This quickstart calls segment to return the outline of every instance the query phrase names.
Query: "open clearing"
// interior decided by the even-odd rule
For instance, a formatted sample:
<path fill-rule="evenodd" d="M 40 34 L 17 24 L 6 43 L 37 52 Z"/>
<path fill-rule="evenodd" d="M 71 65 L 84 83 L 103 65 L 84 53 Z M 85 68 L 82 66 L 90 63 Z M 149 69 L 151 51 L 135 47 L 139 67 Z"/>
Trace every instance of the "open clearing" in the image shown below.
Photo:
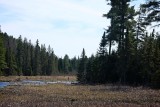
<path fill-rule="evenodd" d="M 124 86 L 102 85 L 77 85 L 73 84 L 69 85 L 65 84 L 49 84 L 45 85 L 25 85 L 9 86 L 2 89 L 0 89 L 0 107 L 53 107 L 120 107 L 136 107 L 134 106 L 141 107 L 141 106 L 148 107 L 160 107 L 160 90 L 155 90 L 147 88 L 139 87 L 134 88 L 132 87 Z M 19 79 L 23 80 L 27 78 L 27 79 L 38 80 L 42 80 L 45 78 L 45 81 L 54 81 L 61 78 L 61 80 L 68 80 L 68 76 L 60 76 L 55 78 L 57 79 L 53 79 L 53 76 L 51 77 L 22 77 Z M 1 77 L 0 81 L 13 81 L 17 80 L 17 77 Z M 69 77 L 70 81 L 74 81 L 77 77 L 71 76 Z M 6 79 L 9 78 L 8 80 Z"/>

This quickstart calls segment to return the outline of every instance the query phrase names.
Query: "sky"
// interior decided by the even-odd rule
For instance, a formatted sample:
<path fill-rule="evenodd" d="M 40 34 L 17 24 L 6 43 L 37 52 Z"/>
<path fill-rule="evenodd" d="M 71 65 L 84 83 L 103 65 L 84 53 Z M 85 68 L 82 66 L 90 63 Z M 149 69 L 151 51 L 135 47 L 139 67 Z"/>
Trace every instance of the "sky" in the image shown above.
<path fill-rule="evenodd" d="M 2 32 L 6 32 L 16 38 L 17 38 L 21 35 L 29 40 L 31 40 L 34 45 L 37 39 L 39 40 L 40 44 L 45 44 L 47 48 L 49 44 L 53 49 L 55 54 L 59 57 L 64 57 L 65 54 L 68 54 L 70 58 L 76 56 L 80 56 L 83 48 L 85 49 L 87 57 L 92 55 L 90 54 L 96 54 L 99 46 L 100 41 L 104 31 L 104 28 L 108 28 L 110 21 L 102 17 L 103 14 L 108 12 L 111 7 L 107 6 L 106 0 L 0 0 L 0 23 Z M 143 0 L 136 0 L 131 4 L 134 5 L 143 2 Z"/>

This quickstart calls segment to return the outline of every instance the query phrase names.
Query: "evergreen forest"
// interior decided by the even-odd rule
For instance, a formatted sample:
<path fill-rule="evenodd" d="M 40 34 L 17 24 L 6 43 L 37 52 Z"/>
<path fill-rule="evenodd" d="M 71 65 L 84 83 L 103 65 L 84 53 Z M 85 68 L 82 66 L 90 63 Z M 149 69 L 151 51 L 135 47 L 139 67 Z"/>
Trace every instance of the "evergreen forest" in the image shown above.
<path fill-rule="evenodd" d="M 41 75 L 45 75 L 62 74 L 66 74 L 75 73 L 73 72 L 77 71 L 78 61 L 79 60 L 75 57 L 71 59 L 70 59 L 68 55 L 65 55 L 64 58 L 58 58 L 54 53 L 53 49 L 49 46 L 46 48 L 45 44 L 41 45 L 40 45 L 38 39 L 35 44 L 35 45 L 32 44 L 30 39 L 28 42 L 27 38 L 22 39 L 22 35 L 21 37 L 20 35 L 18 39 L 13 38 L 13 36 L 8 36 L 8 34 L 6 33 L 2 33 L 1 31 L 0 36 L 0 75 L 6 75 L 4 76 L 15 75 L 32 76 Z"/>
<path fill-rule="evenodd" d="M 156 88 L 160 88 L 160 34 L 155 31 L 159 29 L 160 13 L 160 0 L 148 0 L 145 4 L 141 4 L 138 11 L 135 10 L 135 6 L 130 6 L 132 0 L 106 0 L 107 4 L 111 6 L 111 8 L 109 12 L 103 15 L 104 18 L 110 19 L 110 27 L 106 28 L 102 36 L 96 56 L 92 55 L 89 59 L 85 54 L 85 50 L 83 49 L 80 60 L 79 65 L 77 77 L 80 82 L 83 83 L 95 84 L 96 83 L 101 84 L 109 83 L 113 84 L 113 83 L 125 85 L 139 86 L 140 85 L 152 87 Z"/>
<path fill-rule="evenodd" d="M 34 46 L 31 41 L 26 38 L 22 38 L 20 35 L 17 39 L 12 36 L 10 36 L 6 33 L 0 31 L 0 75 L 8 76 L 11 75 L 35 76 L 40 75 L 68 74 L 72 73 L 77 75 L 77 79 L 79 83 L 86 84 L 106 84 L 106 83 L 138 86 L 140 85 L 152 87 L 156 88 L 160 88 L 160 34 L 158 33 L 160 18 L 160 0 L 148 0 L 145 4 L 141 4 L 138 11 L 135 8 L 135 6 L 131 6 L 131 0 L 106 0 L 106 4 L 111 6 L 110 11 L 104 14 L 103 13 L 103 17 L 109 19 L 110 25 L 102 33 L 102 38 L 99 45 L 99 48 L 95 55 L 88 57 L 86 56 L 85 49 L 83 49 L 80 58 L 71 58 L 66 54 L 63 58 L 59 58 L 54 52 L 51 46 L 45 46 L 45 44 L 39 44 L 38 38 Z"/>

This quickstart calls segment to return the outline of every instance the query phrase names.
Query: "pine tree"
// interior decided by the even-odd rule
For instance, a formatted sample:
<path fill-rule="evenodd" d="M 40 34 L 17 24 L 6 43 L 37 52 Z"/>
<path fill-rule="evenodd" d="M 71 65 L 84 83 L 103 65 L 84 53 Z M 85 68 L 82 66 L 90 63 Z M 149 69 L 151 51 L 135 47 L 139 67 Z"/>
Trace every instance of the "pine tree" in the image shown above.
<path fill-rule="evenodd" d="M 146 30 L 146 24 L 145 20 L 146 14 L 144 14 L 145 9 L 141 6 L 143 5 L 141 5 L 139 11 L 137 13 L 138 17 L 136 27 L 136 51 L 137 51 L 141 44 L 144 39 Z M 137 52 L 136 54 L 138 54 Z"/>
<path fill-rule="evenodd" d="M 118 9 L 116 5 L 117 1 L 115 1 L 111 0 L 110 3 L 107 4 L 112 6 L 112 7 L 108 13 L 107 14 L 103 14 L 103 17 L 105 17 L 111 20 L 110 22 L 111 24 L 108 28 L 107 30 L 106 28 L 106 34 L 107 32 L 106 36 L 106 40 L 109 46 L 109 55 L 111 55 L 111 51 L 112 45 L 114 45 L 115 40 L 117 43 L 119 34 L 120 33 L 118 29 L 119 29 L 119 25 L 117 24 L 119 21 L 117 15 Z"/>
<path fill-rule="evenodd" d="M 159 22 L 160 20 L 160 1 L 158 0 L 148 0 L 148 2 L 147 3 L 142 5 L 143 9 L 144 7 L 145 9 L 144 13 L 147 14 L 147 17 L 145 18 L 146 22 L 147 26 L 148 25 L 152 24 L 152 22 Z M 153 26 L 159 26 L 160 24 L 158 23 Z"/>

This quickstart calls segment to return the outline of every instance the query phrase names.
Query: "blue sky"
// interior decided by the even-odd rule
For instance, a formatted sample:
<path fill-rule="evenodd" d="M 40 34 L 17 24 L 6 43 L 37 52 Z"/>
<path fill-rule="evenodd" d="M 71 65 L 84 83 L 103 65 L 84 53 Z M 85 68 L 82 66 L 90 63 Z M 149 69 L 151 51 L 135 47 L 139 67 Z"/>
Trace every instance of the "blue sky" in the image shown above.
<path fill-rule="evenodd" d="M 83 48 L 85 48 L 87 55 L 95 54 L 99 46 L 99 43 L 104 30 L 103 28 L 105 28 L 109 25 L 109 21 L 102 17 L 102 14 L 107 13 L 109 9 L 109 5 L 108 7 L 105 0 L 0 0 L 0 24 L 2 27 L 2 32 L 6 32 L 10 35 L 12 35 L 17 38 L 21 35 L 29 40 L 30 38 L 33 44 L 34 44 L 37 39 L 40 41 L 40 44 L 46 44 L 46 46 L 51 45 L 55 53 L 59 57 L 63 57 L 66 53 L 71 57 L 77 56 L 81 54 Z M 138 0 L 133 2 L 134 5 L 144 0 Z"/>

